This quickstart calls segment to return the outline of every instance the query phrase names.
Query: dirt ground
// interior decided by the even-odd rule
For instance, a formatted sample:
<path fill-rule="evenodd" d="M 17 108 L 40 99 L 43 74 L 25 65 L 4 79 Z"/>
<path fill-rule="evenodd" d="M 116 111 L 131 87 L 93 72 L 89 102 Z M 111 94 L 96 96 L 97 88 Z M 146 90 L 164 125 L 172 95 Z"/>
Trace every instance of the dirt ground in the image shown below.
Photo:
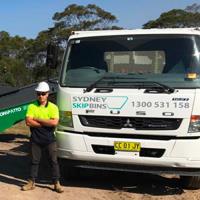
<path fill-rule="evenodd" d="M 83 170 L 81 176 L 75 180 L 61 180 L 64 189 L 64 193 L 58 194 L 52 190 L 49 167 L 44 161 L 40 170 L 40 171 L 36 189 L 31 191 L 21 191 L 21 186 L 26 182 L 29 170 L 29 164 L 28 149 L 29 149 L 27 136 L 29 133 L 28 129 L 24 126 L 24 122 L 19 124 L 9 129 L 4 133 L 0 135 L 0 192 L 0 200 L 67 200 L 128 200 L 132 199 L 137 200 L 148 200 L 152 199 L 161 200 L 179 199 L 184 200 L 189 199 L 193 200 L 197 199 L 200 200 L 200 190 L 183 190 L 179 183 L 179 178 L 175 176 L 161 176 L 142 174 L 138 174 L 118 172 L 96 172 L 90 173 Z"/>

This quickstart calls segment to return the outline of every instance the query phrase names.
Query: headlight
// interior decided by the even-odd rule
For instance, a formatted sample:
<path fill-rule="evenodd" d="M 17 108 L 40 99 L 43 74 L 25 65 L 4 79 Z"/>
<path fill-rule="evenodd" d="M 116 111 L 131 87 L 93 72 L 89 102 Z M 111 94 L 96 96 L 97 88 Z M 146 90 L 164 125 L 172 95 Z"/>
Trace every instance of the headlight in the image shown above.
<path fill-rule="evenodd" d="M 200 132 L 200 116 L 198 115 L 192 115 L 190 121 L 190 123 L 188 131 L 189 133 Z"/>
<path fill-rule="evenodd" d="M 73 128 L 73 124 L 72 113 L 71 111 L 60 111 L 59 114 L 60 120 L 59 118 L 59 123 L 60 125 L 69 127 Z"/>

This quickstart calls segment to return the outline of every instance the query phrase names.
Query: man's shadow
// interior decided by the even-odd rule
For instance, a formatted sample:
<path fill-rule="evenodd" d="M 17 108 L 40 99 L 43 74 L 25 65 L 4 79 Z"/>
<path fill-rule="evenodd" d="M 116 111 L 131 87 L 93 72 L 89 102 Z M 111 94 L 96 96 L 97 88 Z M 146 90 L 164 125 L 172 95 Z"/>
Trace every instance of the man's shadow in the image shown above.
<path fill-rule="evenodd" d="M 28 178 L 29 178 L 30 168 L 30 155 L 29 157 L 30 149 L 29 139 L 28 137 L 23 135 L 9 134 L 1 134 L 0 137 L 0 181 L 9 184 L 14 184 L 19 186 L 20 187 L 26 183 Z M 39 186 L 42 187 L 47 187 L 42 185 L 44 183 L 51 183 L 50 178 L 51 170 L 50 172 L 50 167 L 47 162 L 49 162 L 48 161 L 45 155 L 45 152 L 43 152 L 43 158 L 41 159 L 41 163 L 39 171 L 39 177 L 41 177 L 38 182 Z M 6 148 L 10 146 L 14 146 L 15 147 L 8 148 Z M 8 146 L 6 147 L 2 148 L 4 147 L 2 146 Z"/>

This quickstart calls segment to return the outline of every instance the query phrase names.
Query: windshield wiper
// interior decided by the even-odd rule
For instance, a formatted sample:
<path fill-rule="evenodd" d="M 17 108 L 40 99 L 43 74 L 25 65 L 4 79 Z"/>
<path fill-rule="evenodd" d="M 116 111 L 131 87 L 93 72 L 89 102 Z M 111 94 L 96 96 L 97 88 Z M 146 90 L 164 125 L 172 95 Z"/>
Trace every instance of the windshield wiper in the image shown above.
<path fill-rule="evenodd" d="M 84 93 L 89 92 L 99 83 L 103 80 L 108 79 L 114 80 L 117 79 L 145 79 L 143 78 L 137 78 L 133 77 L 135 78 L 130 77 L 126 77 L 116 76 L 102 76 L 102 77 L 98 79 L 90 85 L 84 90 Z M 125 82 L 119 81 L 117 82 L 119 83 L 123 83 Z M 112 83 L 117 83 L 113 81 L 114 82 L 109 82 Z"/>
<path fill-rule="evenodd" d="M 110 78 L 114 78 L 113 77 L 103 76 L 102 77 L 98 79 L 87 87 L 84 91 L 84 93 L 89 92 L 100 82 L 104 79 Z"/>
<path fill-rule="evenodd" d="M 174 88 L 164 84 L 162 84 L 158 82 L 148 82 L 146 83 L 152 84 L 157 86 L 159 87 L 151 87 L 146 89 L 145 92 L 146 93 L 165 93 L 170 94 L 174 92 L 175 90 Z"/>
<path fill-rule="evenodd" d="M 118 84 L 127 84 L 128 82 L 130 88 L 131 88 L 133 83 L 135 86 L 135 88 L 140 88 L 138 89 L 145 88 L 146 88 L 145 93 L 165 93 L 169 94 L 174 92 L 175 90 L 175 89 L 167 85 L 159 83 L 160 82 L 148 81 L 129 81 L 131 82 L 123 81 L 119 81 L 119 79 L 127 80 L 128 79 L 133 79 L 131 80 L 140 79 L 145 79 L 143 78 L 130 77 L 116 76 L 103 76 L 101 77 L 87 87 L 84 91 L 84 93 L 89 92 L 94 88 L 95 88 L 97 84 L 104 80 L 112 80 L 112 81 L 108 83 L 113 85 Z M 113 80 L 117 80 L 118 81 L 113 81 Z"/>

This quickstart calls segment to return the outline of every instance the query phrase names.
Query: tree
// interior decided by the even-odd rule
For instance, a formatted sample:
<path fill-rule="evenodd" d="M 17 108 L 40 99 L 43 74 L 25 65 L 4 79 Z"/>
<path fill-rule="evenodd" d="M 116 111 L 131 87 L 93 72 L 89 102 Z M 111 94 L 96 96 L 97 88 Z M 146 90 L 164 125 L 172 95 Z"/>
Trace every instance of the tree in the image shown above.
<path fill-rule="evenodd" d="M 199 13 L 200 11 L 200 5 L 199 5 L 195 3 L 191 5 L 186 7 L 185 10 L 185 11 L 195 13 Z"/>
<path fill-rule="evenodd" d="M 75 4 L 72 4 L 67 7 L 61 12 L 57 12 L 53 15 L 52 19 L 54 20 L 54 27 L 53 27 L 48 30 L 41 31 L 38 35 L 36 39 L 36 43 L 40 46 L 40 50 L 38 49 L 39 51 L 43 51 L 46 47 L 49 42 L 53 41 L 60 44 L 61 48 L 64 44 L 65 47 L 66 42 L 72 31 L 89 30 L 115 29 L 123 29 L 120 27 L 112 25 L 112 24 L 117 22 L 117 17 L 112 14 L 93 4 L 89 4 L 86 6 L 79 5 Z M 62 53 L 62 48 L 61 51 Z"/>
<path fill-rule="evenodd" d="M 56 27 L 65 28 L 71 28 L 79 30 L 86 30 L 107 29 L 111 29 L 112 27 L 108 26 L 111 24 L 117 21 L 116 17 L 109 12 L 108 12 L 97 6 L 93 4 L 88 4 L 87 6 L 83 6 L 74 4 L 72 4 L 65 8 L 66 9 L 62 12 L 58 12 L 54 14 L 53 19 L 54 20 L 56 21 L 55 24 Z"/>
<path fill-rule="evenodd" d="M 161 14 L 159 18 L 155 20 L 152 20 L 143 25 L 143 28 L 176 28 L 193 27 L 199 27 L 200 25 L 200 13 L 196 12 L 189 12 L 185 10 L 177 9 L 173 9 L 173 10 Z"/>
<path fill-rule="evenodd" d="M 28 50 L 27 52 L 28 47 L 27 45 L 29 40 L 28 40 L 24 37 L 17 36 L 11 37 L 8 32 L 3 31 L 1 32 L 0 33 L 0 83 L 5 83 L 9 84 L 13 86 L 22 86 L 31 82 L 29 75 L 30 75 L 30 70 L 27 66 L 28 59 Z"/>
<path fill-rule="evenodd" d="M 0 82 L 6 83 L 12 86 L 22 86 L 31 82 L 30 81 L 29 71 L 28 68 L 26 68 L 23 60 L 21 59 L 12 58 L 6 57 L 4 57 L 0 59 L 0 72 L 1 80 Z"/>
<path fill-rule="evenodd" d="M 62 40 L 67 40 L 72 31 L 81 30 L 93 30 L 112 29 L 120 29 L 122 28 L 116 26 L 112 26 L 112 24 L 117 22 L 117 20 L 116 16 L 115 16 L 109 12 L 104 10 L 96 5 L 92 4 L 89 4 L 85 6 L 74 4 L 72 4 L 67 7 L 66 7 L 64 11 L 55 13 L 52 19 L 55 21 L 55 25 L 51 33 L 55 36 L 55 35 Z"/>

